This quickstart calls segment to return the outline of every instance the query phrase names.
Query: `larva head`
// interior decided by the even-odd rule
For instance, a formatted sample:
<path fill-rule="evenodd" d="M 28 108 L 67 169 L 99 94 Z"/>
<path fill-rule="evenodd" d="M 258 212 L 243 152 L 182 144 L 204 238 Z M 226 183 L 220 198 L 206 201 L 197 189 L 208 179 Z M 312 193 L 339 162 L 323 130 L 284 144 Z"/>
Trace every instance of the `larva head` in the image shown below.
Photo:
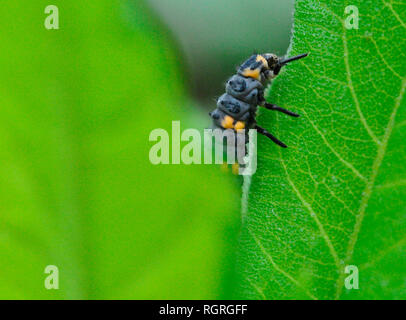
<path fill-rule="evenodd" d="M 267 70 L 264 73 L 266 79 L 268 80 L 272 79 L 278 75 L 282 67 L 288 63 L 305 57 L 309 54 L 308 53 L 302 54 L 289 58 L 283 58 L 271 53 L 268 53 L 261 55 L 266 59 L 268 66 Z"/>
<path fill-rule="evenodd" d="M 266 53 L 262 55 L 266 60 L 268 65 L 268 69 L 271 70 L 273 70 L 276 66 L 278 63 L 280 58 L 275 54 L 271 53 Z"/>

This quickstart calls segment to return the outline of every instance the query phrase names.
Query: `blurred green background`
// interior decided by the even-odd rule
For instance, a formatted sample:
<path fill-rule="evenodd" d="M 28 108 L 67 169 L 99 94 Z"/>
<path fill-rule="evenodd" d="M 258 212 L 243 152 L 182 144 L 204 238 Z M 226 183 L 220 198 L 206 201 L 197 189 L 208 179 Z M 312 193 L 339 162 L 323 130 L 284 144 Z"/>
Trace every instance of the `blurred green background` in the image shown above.
<path fill-rule="evenodd" d="M 188 86 L 191 90 L 194 97 L 207 104 L 214 104 L 213 97 L 221 95 L 224 91 L 224 82 L 233 73 L 238 65 L 254 52 L 273 52 L 282 56 L 288 48 L 293 19 L 293 10 L 294 0 L 224 0 L 220 1 L 216 0 L 148 0 L 149 4 L 172 33 L 182 51 L 182 56 L 185 60 L 185 70 L 188 77 Z"/>
<path fill-rule="evenodd" d="M 172 120 L 181 120 L 181 129 L 207 127 L 210 122 L 202 106 L 214 108 L 213 95 L 221 94 L 225 79 L 234 72 L 234 67 L 254 50 L 284 53 L 288 45 L 292 3 L 272 1 L 174 1 L 152 0 L 148 3 L 132 0 L 52 1 L 59 9 L 60 30 L 47 30 L 44 26 L 46 1 L 5 0 L 0 7 L 2 50 L 0 54 L 0 131 L 1 186 L 0 245 L 0 299 L 19 299 L 198 299 L 229 298 L 233 296 L 234 253 L 240 218 L 240 182 L 228 173 L 222 173 L 217 166 L 152 165 L 147 157 L 150 149 L 149 133 L 156 128 L 170 129 Z M 46 265 L 57 265 L 60 275 L 59 290 L 45 290 L 44 285 Z"/>

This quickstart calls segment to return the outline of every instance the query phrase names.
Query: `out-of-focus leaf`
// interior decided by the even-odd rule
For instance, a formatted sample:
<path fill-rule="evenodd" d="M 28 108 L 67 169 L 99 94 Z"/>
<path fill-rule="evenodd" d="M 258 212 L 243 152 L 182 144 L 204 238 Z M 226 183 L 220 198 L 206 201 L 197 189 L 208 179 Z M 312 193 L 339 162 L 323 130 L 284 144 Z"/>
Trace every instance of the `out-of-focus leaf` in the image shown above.
<path fill-rule="evenodd" d="M 404 96 L 406 84 L 406 10 L 404 3 L 391 1 L 354 1 L 298 0 L 296 4 L 294 32 L 289 56 L 310 51 L 309 57 L 286 67 L 272 86 L 269 101 L 300 113 L 300 119 L 288 118 L 284 115 L 263 111 L 258 122 L 268 128 L 290 146 L 287 150 L 282 150 L 264 138 L 259 138 L 258 170 L 252 181 L 249 193 L 248 210 L 243 229 L 240 257 L 243 297 L 272 299 L 291 298 L 335 299 L 406 299 L 405 246 L 406 199 L 405 168 L 406 108 Z M 347 265 L 356 265 L 359 271 L 359 289 L 348 290 L 344 286 L 345 278 L 350 275 L 344 272 Z M 355 5 L 359 11 L 359 29 L 346 29 L 345 24 L 345 7 Z"/>
<path fill-rule="evenodd" d="M 192 124 L 186 120 L 196 111 L 185 103 L 180 68 L 167 34 L 155 27 L 154 21 L 139 1 L 53 1 L 59 9 L 60 30 L 45 30 L 44 25 L 46 1 L 25 1 L 3 1 L 0 11 L 2 50 L 0 54 L 1 209 L 0 222 L 0 298 L 103 298 L 219 298 L 224 291 L 224 280 L 229 269 L 235 222 L 238 218 L 238 201 L 231 196 L 236 193 L 234 184 L 214 166 L 152 165 L 149 160 L 149 133 L 156 128 L 170 129 L 172 120 L 182 120 L 182 130 Z M 60 273 L 60 290 L 44 289 L 44 267 L 56 264 Z"/>

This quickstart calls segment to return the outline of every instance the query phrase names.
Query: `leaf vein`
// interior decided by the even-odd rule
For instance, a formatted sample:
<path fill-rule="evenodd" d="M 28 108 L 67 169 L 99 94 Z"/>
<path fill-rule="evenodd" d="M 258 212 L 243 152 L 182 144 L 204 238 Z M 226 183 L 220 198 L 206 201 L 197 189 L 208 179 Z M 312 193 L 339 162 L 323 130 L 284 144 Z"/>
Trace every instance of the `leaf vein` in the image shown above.
<path fill-rule="evenodd" d="M 384 56 L 381 52 L 375 40 L 371 37 L 370 39 L 371 41 L 374 45 L 378 54 L 385 65 L 394 75 L 400 79 L 402 79 L 402 78 L 389 64 L 386 60 Z"/>
<path fill-rule="evenodd" d="M 343 34 L 342 41 L 343 39 L 344 57 L 344 62 L 346 70 L 346 75 L 349 89 L 352 97 L 354 101 L 357 112 L 359 115 L 361 122 L 368 133 L 374 142 L 379 146 L 381 142 L 379 141 L 374 133 L 368 124 L 360 107 L 360 104 L 354 87 L 352 81 L 352 76 L 349 61 L 349 55 L 347 35 L 346 29 L 344 25 L 343 26 Z"/>
<path fill-rule="evenodd" d="M 351 261 L 355 247 L 365 214 L 366 209 L 374 187 L 375 181 L 385 154 L 388 142 L 390 138 L 392 131 L 395 126 L 395 119 L 406 88 L 406 79 L 403 79 L 401 86 L 400 92 L 395 101 L 395 105 L 385 130 L 385 132 L 382 143 L 378 149 L 377 155 L 374 161 L 372 168 L 371 176 L 364 190 L 362 200 L 361 198 L 361 203 L 356 220 L 353 232 L 350 238 L 345 259 L 345 263 L 347 264 Z M 342 269 L 340 271 L 340 275 L 337 280 L 336 289 L 336 299 L 340 298 L 343 286 L 341 285 L 345 275 Z"/>
<path fill-rule="evenodd" d="M 286 174 L 287 179 L 289 183 L 299 199 L 305 207 L 309 212 L 310 216 L 313 218 L 317 225 L 320 233 L 325 241 L 334 260 L 337 267 L 338 268 L 340 264 L 338 256 L 336 251 L 329 237 L 324 228 L 317 215 L 314 211 L 310 204 L 305 200 L 291 179 L 286 167 L 286 165 L 283 160 L 281 162 L 283 167 Z"/>
<path fill-rule="evenodd" d="M 397 12 L 393 9 L 392 3 L 388 3 L 383 0 L 382 0 L 383 4 L 389 8 L 392 13 L 398 21 L 403 27 L 404 28 L 406 28 L 406 24 L 405 23 L 400 17 Z"/>
<path fill-rule="evenodd" d="M 367 180 L 351 163 L 346 160 L 333 148 L 324 135 L 309 117 L 305 111 L 303 110 L 304 113 L 306 117 L 307 118 L 314 129 L 320 136 L 325 144 L 338 159 L 357 176 L 362 180 L 366 181 Z"/>
<path fill-rule="evenodd" d="M 292 276 L 288 273 L 279 267 L 274 261 L 272 257 L 266 250 L 263 246 L 262 244 L 248 228 L 249 235 L 250 234 L 262 252 L 277 272 L 278 272 L 284 276 L 292 282 L 298 287 L 302 289 L 309 297 L 315 300 L 319 300 L 313 294 Z"/>

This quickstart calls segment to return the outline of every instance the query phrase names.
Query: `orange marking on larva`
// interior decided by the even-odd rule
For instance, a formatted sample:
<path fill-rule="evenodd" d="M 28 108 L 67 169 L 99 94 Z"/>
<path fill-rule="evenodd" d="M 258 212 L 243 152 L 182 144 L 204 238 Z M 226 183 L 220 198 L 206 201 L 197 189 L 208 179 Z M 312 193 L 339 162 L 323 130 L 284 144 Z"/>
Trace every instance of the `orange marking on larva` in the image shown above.
<path fill-rule="evenodd" d="M 260 69 L 250 70 L 252 69 L 247 68 L 243 71 L 242 75 L 245 77 L 249 77 L 253 78 L 257 80 L 260 80 Z"/>
<path fill-rule="evenodd" d="M 257 55 L 256 61 L 262 61 L 263 64 L 266 69 L 270 68 L 268 67 L 268 63 L 266 59 L 261 55 Z"/>
<path fill-rule="evenodd" d="M 232 166 L 232 173 L 237 175 L 239 172 L 239 163 L 233 163 Z"/>
<path fill-rule="evenodd" d="M 234 129 L 237 131 L 241 130 L 245 128 L 245 123 L 241 121 L 237 121 L 235 125 L 234 124 Z"/>
<path fill-rule="evenodd" d="M 233 128 L 233 124 L 234 120 L 231 116 L 226 115 L 222 121 L 221 123 L 222 127 L 226 129 L 230 129 Z"/>

